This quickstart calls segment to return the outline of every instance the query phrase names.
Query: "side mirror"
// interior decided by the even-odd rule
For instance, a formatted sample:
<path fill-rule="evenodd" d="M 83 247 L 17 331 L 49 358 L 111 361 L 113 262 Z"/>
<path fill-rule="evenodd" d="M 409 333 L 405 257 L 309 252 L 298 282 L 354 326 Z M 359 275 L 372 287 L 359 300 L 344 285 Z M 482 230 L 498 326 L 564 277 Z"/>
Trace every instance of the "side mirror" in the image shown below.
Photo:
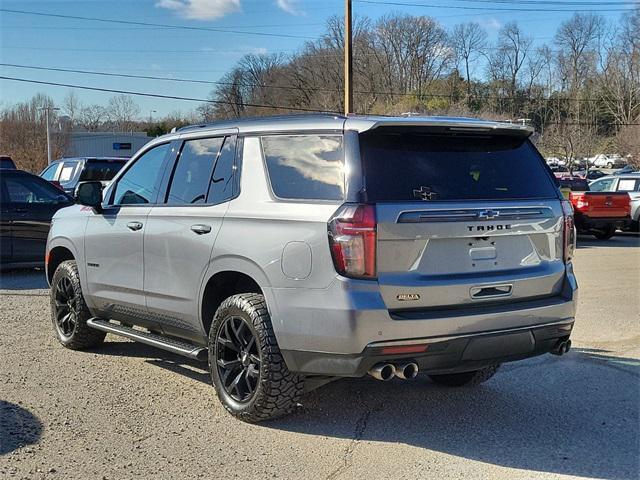
<path fill-rule="evenodd" d="M 101 182 L 97 181 L 88 181 L 86 182 L 82 182 L 77 185 L 75 192 L 75 198 L 78 204 L 91 207 L 98 213 L 102 212 L 102 191 L 103 187 Z"/>

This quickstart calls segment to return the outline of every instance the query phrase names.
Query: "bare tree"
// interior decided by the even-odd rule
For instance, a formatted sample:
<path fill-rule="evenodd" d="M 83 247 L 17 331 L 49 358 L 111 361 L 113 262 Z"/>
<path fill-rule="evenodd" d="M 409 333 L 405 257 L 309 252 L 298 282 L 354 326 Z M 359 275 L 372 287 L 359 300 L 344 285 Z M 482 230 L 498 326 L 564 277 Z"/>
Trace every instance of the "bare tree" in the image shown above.
<path fill-rule="evenodd" d="M 70 90 L 64 98 L 62 105 L 62 111 L 68 116 L 70 121 L 72 125 L 78 121 L 81 111 L 83 107 L 76 93 Z"/>
<path fill-rule="evenodd" d="M 10 152 L 18 167 L 33 172 L 40 172 L 47 164 L 46 126 L 44 109 L 49 108 L 49 120 L 52 131 L 51 140 L 53 158 L 61 157 L 68 140 L 68 131 L 60 129 L 57 114 L 52 108 L 54 104 L 51 98 L 42 94 L 37 94 L 31 100 L 14 105 L 3 110 L 0 116 L 0 152 Z"/>
<path fill-rule="evenodd" d="M 465 71 L 465 76 L 467 84 L 467 96 L 471 97 L 471 65 L 477 61 L 485 52 L 487 44 L 487 33 L 477 22 L 469 22 L 455 25 L 451 36 L 451 40 L 458 65 L 463 64 Z"/>
<path fill-rule="evenodd" d="M 446 32 L 437 22 L 429 17 L 404 15 L 384 16 L 376 23 L 374 37 L 375 45 L 385 57 L 385 74 L 389 80 L 388 84 L 397 84 L 401 93 L 406 93 L 413 91 L 422 92 L 450 66 L 452 58 L 452 52 L 448 45 Z"/>
<path fill-rule="evenodd" d="M 132 129 L 135 119 L 139 115 L 140 109 L 131 95 L 120 94 L 110 98 L 106 109 L 108 117 L 114 128 L 115 128 L 121 131 L 127 131 Z"/>
<path fill-rule="evenodd" d="M 507 86 L 508 93 L 511 97 L 515 97 L 523 67 L 533 41 L 531 37 L 524 34 L 516 22 L 509 22 L 500 29 L 496 47 L 489 59 L 489 66 L 490 74 L 494 79 L 505 82 Z"/>
<path fill-rule="evenodd" d="M 591 13 L 575 13 L 571 18 L 561 24 L 555 36 L 555 43 L 559 49 L 558 56 L 558 66 L 571 93 L 585 82 L 594 71 L 597 57 L 597 41 L 603 33 L 605 23 L 602 16 Z"/>
<path fill-rule="evenodd" d="M 103 124 L 107 120 L 108 116 L 105 108 L 99 105 L 94 104 L 82 108 L 79 117 L 79 125 L 90 132 L 98 131 Z"/>

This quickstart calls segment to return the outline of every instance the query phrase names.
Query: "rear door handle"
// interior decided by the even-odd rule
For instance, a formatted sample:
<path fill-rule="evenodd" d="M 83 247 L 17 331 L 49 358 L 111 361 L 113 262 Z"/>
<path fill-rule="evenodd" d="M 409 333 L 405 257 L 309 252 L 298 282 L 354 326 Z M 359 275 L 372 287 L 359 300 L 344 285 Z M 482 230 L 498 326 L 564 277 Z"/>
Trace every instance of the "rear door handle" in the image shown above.
<path fill-rule="evenodd" d="M 142 229 L 143 225 L 141 222 L 129 222 L 127 225 L 127 226 L 130 230 L 135 231 Z"/>
<path fill-rule="evenodd" d="M 209 225 L 199 224 L 195 224 L 197 225 L 192 225 L 190 228 L 193 232 L 199 235 L 206 234 L 211 232 L 211 228 Z"/>

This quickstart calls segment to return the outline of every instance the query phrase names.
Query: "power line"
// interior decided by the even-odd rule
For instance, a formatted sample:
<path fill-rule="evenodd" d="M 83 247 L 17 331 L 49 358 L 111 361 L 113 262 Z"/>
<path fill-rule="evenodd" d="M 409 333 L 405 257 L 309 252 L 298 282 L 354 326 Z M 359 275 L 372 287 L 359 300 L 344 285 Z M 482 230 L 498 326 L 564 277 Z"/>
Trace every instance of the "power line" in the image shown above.
<path fill-rule="evenodd" d="M 334 111 L 277 105 L 258 104 L 252 103 L 243 103 L 188 97 L 176 96 L 134 91 L 104 88 L 62 83 L 43 81 L 13 77 L 0 76 L 0 80 L 5 80 L 37 84 L 79 89 L 137 96 L 187 101 L 192 101 L 204 103 L 238 106 L 260 108 L 266 108 L 315 113 L 319 112 L 336 114 L 340 115 L 342 113 Z M 558 125 L 597 126 L 597 123 L 579 122 L 548 122 L 545 124 Z M 607 125 L 614 126 L 635 126 L 640 125 L 640 123 L 607 123 Z"/>
<path fill-rule="evenodd" d="M 105 72 L 89 70 L 71 69 L 56 67 L 50 67 L 5 63 L 0 63 L 0 66 L 15 68 L 19 68 L 43 71 L 52 71 L 66 73 L 82 74 L 111 77 L 167 81 L 182 83 L 190 83 L 212 85 L 223 85 L 231 86 L 239 84 L 233 82 L 211 81 L 196 79 L 164 77 L 155 76 Z M 367 91 L 361 90 L 355 90 L 354 93 L 361 95 L 377 95 L 445 98 L 452 100 L 457 97 L 450 94 L 433 94 L 414 92 Z M 313 87 L 303 87 L 262 84 L 243 83 L 239 86 L 255 88 L 267 88 L 285 90 L 326 92 L 333 93 L 343 93 L 343 89 L 337 89 Z M 561 98 L 550 98 L 544 99 L 548 102 L 568 101 L 589 102 L 597 101 L 598 99 L 569 97 L 563 97 Z M 517 97 L 488 95 L 480 97 L 484 99 L 505 100 L 519 99 L 523 97 Z M 530 96 L 525 99 L 531 100 Z"/>
<path fill-rule="evenodd" d="M 569 7 L 574 6 L 590 6 L 594 7 L 609 6 L 629 6 L 629 1 L 622 0 L 604 1 L 591 2 L 587 1 L 571 1 L 549 0 L 449 0 L 449 1 L 469 3 L 486 3 L 509 4 L 521 5 L 526 4 L 538 6 L 552 5 L 559 6 L 565 6 Z"/>
<path fill-rule="evenodd" d="M 141 26 L 164 27 L 164 28 L 194 30 L 221 33 L 227 33 L 245 35 L 250 35 L 268 37 L 292 38 L 299 39 L 313 39 L 313 37 L 302 36 L 298 35 L 243 31 L 209 27 L 202 27 L 181 25 L 157 23 L 134 21 L 111 19 L 92 17 L 78 16 L 38 12 L 1 8 L 0 12 L 38 16 L 71 19 L 74 20 L 91 21 Z"/>
<path fill-rule="evenodd" d="M 248 103 L 243 103 L 188 97 L 177 96 L 125 90 L 96 87 L 89 86 L 36 80 L 14 77 L 0 76 L 0 80 L 6 80 L 27 83 L 46 85 L 87 90 L 128 95 L 186 101 L 192 101 L 196 102 L 249 107 L 279 109 L 306 112 L 311 112 L 340 113 L 336 112 L 309 108 L 262 104 Z"/>
<path fill-rule="evenodd" d="M 444 5 L 440 5 L 417 3 L 413 3 L 394 1 L 368 0 L 352 0 L 355 2 L 360 3 L 382 5 L 417 7 L 430 8 L 456 9 L 469 10 L 496 11 L 544 12 L 575 12 L 579 11 L 586 12 L 631 12 L 635 9 L 626 9 L 622 8 L 616 9 L 557 9 L 544 7 L 542 8 L 514 8 L 508 7 L 502 8 L 482 6 Z"/>

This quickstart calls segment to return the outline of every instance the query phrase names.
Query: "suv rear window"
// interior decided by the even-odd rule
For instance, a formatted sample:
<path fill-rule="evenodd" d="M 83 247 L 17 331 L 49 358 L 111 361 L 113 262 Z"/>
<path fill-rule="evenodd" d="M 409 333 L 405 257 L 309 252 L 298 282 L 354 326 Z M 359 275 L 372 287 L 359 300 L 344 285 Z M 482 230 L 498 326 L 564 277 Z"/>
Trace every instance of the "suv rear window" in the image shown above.
<path fill-rule="evenodd" d="M 281 135 L 262 137 L 262 145 L 273 192 L 277 197 L 285 199 L 340 200 L 344 199 L 344 160 L 342 140 L 342 135 Z"/>
<path fill-rule="evenodd" d="M 419 132 L 386 132 L 374 131 L 360 135 L 360 144 L 368 201 L 375 202 L 436 201 L 545 198 L 557 198 L 557 188 L 538 153 L 528 140 L 511 136 L 449 135 L 430 134 Z"/>
<path fill-rule="evenodd" d="M 125 165 L 126 161 L 91 160 L 86 163 L 80 177 L 80 181 L 110 181 L 120 169 Z"/>

